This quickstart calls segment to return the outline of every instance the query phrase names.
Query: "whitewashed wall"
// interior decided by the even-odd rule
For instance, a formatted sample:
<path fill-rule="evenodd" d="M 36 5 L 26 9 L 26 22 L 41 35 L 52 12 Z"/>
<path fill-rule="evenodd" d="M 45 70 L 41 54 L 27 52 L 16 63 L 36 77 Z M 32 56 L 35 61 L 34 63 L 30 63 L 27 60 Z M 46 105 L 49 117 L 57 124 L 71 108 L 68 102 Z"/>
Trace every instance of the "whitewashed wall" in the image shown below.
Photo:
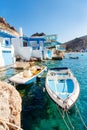
<path fill-rule="evenodd" d="M 4 60 L 2 55 L 2 51 L 0 51 L 0 67 L 3 67 L 4 65 Z"/>
<path fill-rule="evenodd" d="M 14 63 L 15 63 L 14 53 L 14 49 L 13 45 L 6 47 L 5 44 L 5 40 L 8 40 L 10 43 L 10 39 L 8 38 L 1 38 L 0 36 L 0 67 L 5 67 L 6 65 L 10 65 Z M 10 57 L 9 58 L 8 60 L 8 52 L 6 55 L 7 64 L 4 57 L 3 56 L 2 51 L 10 51 L 11 53 Z M 10 59 L 11 57 L 11 62 L 9 61 Z"/>
<path fill-rule="evenodd" d="M 30 60 L 32 53 L 32 47 L 23 47 L 23 43 L 22 39 L 18 38 L 13 38 L 12 41 L 13 47 L 14 45 L 14 50 L 15 56 L 19 55 L 20 57 L 25 59 L 26 60 Z"/>
<path fill-rule="evenodd" d="M 40 58 L 42 61 L 42 50 L 32 50 L 32 57 Z"/>
<path fill-rule="evenodd" d="M 32 50 L 32 57 L 41 58 L 39 59 L 43 60 L 43 56 L 42 52 L 43 48 L 43 42 L 41 40 L 39 44 L 40 44 L 40 47 L 38 51 L 38 49 Z M 37 46 L 38 47 L 37 41 L 30 41 L 30 43 L 32 47 Z"/>

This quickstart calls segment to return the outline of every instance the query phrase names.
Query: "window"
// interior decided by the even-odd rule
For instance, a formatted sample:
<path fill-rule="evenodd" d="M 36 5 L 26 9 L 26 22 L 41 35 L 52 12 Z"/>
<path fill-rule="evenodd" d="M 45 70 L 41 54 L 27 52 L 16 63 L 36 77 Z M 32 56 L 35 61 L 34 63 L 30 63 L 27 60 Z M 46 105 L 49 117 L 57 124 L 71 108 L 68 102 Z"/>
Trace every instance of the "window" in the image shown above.
<path fill-rule="evenodd" d="M 9 45 L 9 41 L 6 40 L 5 43 L 7 47 Z"/>
<path fill-rule="evenodd" d="M 23 47 L 27 47 L 28 46 L 26 41 L 23 41 Z"/>
<path fill-rule="evenodd" d="M 9 40 L 5 40 L 3 37 L 3 40 L 1 44 L 2 47 L 7 47 L 5 48 L 11 47 L 10 41 Z"/>

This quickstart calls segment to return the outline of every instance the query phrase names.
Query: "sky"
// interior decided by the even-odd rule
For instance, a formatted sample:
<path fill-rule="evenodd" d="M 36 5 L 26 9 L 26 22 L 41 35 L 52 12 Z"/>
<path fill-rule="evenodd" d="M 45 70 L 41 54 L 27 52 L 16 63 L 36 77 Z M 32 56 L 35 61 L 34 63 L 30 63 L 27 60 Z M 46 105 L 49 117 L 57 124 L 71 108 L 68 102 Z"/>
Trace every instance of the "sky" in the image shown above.
<path fill-rule="evenodd" d="M 49 35 L 52 34 L 57 34 L 58 36 L 58 41 L 63 43 L 78 37 L 82 36 L 87 35 L 87 0 L 0 0 L 0 16 L 5 18 L 6 20 L 10 25 L 15 27 L 17 31 L 18 31 L 21 26 L 23 29 L 23 33 L 29 36 L 37 32 L 39 33 L 44 32 L 44 33 Z"/>

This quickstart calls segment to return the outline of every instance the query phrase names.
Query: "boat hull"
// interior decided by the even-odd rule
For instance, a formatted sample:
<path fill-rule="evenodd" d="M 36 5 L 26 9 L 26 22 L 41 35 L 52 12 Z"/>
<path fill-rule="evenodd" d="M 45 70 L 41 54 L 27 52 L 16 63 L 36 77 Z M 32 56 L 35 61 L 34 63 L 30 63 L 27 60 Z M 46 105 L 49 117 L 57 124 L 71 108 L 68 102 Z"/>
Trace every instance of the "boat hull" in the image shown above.
<path fill-rule="evenodd" d="M 43 74 L 46 70 L 48 68 L 44 67 L 43 68 L 41 71 L 34 75 L 30 77 L 23 77 L 23 72 L 20 73 L 15 75 L 8 79 L 12 82 L 18 84 L 29 84 L 35 81 L 36 81 L 37 77 L 41 77 L 42 74 L 43 76 Z"/>
<path fill-rule="evenodd" d="M 51 71 L 52 74 L 54 70 L 54 73 L 56 71 L 61 71 L 62 69 L 63 74 L 65 70 L 68 70 L 68 68 L 62 68 L 64 69 L 60 68 L 55 68 L 52 72 L 51 70 L 50 72 L 48 70 L 48 73 L 46 77 L 46 88 L 47 92 L 51 98 L 54 102 L 65 110 L 67 111 L 74 105 L 78 98 L 80 92 L 80 88 L 78 83 L 76 79 L 72 74 L 72 78 L 71 79 L 74 83 L 75 87 L 74 87 L 72 92 L 67 95 L 68 94 L 64 92 L 66 91 L 62 92 L 62 94 L 63 95 L 61 98 L 60 93 L 61 92 L 57 91 L 55 93 L 54 89 L 51 89 L 54 87 L 50 87 L 51 85 L 49 83 L 49 79 L 50 81 L 49 75 Z M 64 80 L 66 81 L 67 75 Z M 61 86 L 60 86 L 61 88 L 63 87 Z M 58 85 L 57 87 L 59 87 Z M 64 76 L 63 77 L 64 79 Z M 54 79 L 55 81 L 55 78 Z"/>

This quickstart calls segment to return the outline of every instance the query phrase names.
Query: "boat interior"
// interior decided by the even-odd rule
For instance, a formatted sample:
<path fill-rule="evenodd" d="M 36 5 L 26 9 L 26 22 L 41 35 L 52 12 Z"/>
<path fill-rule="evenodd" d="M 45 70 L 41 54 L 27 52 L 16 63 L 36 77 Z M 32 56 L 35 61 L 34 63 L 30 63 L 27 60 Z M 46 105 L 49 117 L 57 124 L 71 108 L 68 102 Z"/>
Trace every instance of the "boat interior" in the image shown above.
<path fill-rule="evenodd" d="M 72 79 L 72 75 L 66 71 L 63 73 L 59 73 L 61 72 L 57 73 L 52 71 L 52 73 L 51 71 L 48 75 L 48 80 L 47 81 L 48 85 L 53 93 L 54 93 L 60 98 L 63 100 L 64 100 L 70 96 L 74 90 L 74 83 Z"/>

